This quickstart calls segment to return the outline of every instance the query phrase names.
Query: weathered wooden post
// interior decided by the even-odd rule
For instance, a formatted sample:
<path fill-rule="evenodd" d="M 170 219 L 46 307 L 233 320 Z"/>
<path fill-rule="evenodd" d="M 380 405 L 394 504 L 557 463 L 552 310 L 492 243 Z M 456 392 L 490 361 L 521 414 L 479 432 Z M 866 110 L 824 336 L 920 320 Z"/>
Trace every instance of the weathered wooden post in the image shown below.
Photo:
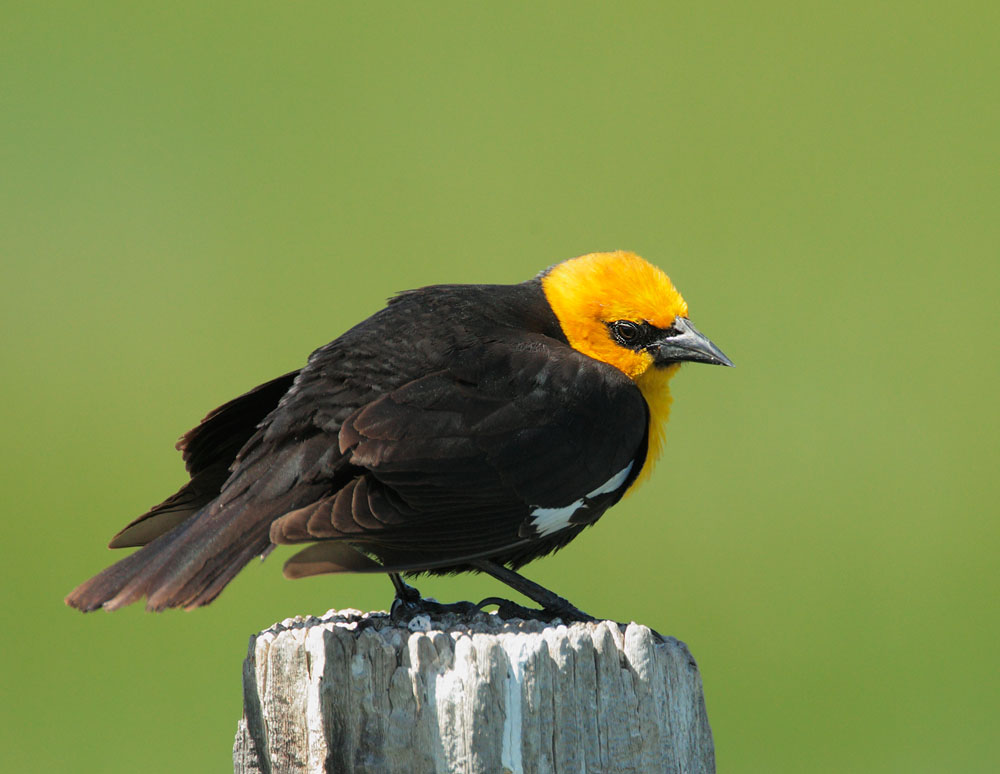
<path fill-rule="evenodd" d="M 684 644 L 633 623 L 626 626 L 607 621 L 558 625 L 529 621 L 506 621 L 485 613 L 466 620 L 450 614 L 434 621 L 419 615 L 407 624 L 394 624 L 385 613 L 331 611 L 321 618 L 289 619 L 253 637 L 244 666 L 244 714 L 238 725 L 233 762 L 237 774 L 298 772 L 395 773 L 606 772 L 714 772 L 714 750 L 697 666 Z"/>

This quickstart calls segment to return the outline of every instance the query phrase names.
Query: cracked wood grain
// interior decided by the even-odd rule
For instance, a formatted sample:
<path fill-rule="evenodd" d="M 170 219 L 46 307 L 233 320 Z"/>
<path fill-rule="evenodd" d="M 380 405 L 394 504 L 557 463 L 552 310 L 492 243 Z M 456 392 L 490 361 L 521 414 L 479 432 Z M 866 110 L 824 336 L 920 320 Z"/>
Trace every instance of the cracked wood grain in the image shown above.
<path fill-rule="evenodd" d="M 504 621 L 485 613 L 469 620 L 448 616 L 433 622 L 419 616 L 407 625 L 393 624 L 385 614 L 333 610 L 321 618 L 290 619 L 252 637 L 244 669 L 244 711 L 234 744 L 234 770 L 239 774 L 319 773 L 324 772 L 410 774 L 457 772 L 464 774 L 530 773 L 714 772 L 714 750 L 697 665 L 684 644 L 633 622 L 626 626 L 607 621 L 558 625 L 529 621 Z"/>

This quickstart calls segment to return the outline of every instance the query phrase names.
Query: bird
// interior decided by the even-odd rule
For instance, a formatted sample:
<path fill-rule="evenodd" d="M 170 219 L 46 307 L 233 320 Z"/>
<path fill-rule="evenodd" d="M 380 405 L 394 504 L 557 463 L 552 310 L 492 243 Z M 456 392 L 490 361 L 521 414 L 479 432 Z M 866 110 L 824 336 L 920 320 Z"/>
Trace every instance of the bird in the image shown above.
<path fill-rule="evenodd" d="M 258 386 L 214 410 L 177 442 L 191 480 L 112 537 L 109 548 L 140 547 L 72 591 L 64 601 L 80 611 L 113 610 L 145 599 L 148 611 L 206 606 L 255 556 L 265 557 L 276 545 L 308 544 L 283 565 L 286 578 L 351 572 L 387 574 L 395 587 L 394 611 L 479 609 L 494 602 L 505 614 L 533 614 L 544 619 L 593 620 L 569 601 L 516 572 L 527 563 L 562 548 L 648 477 L 664 446 L 664 429 L 671 407 L 669 383 L 683 362 L 733 366 L 720 349 L 690 323 L 687 303 L 663 271 L 631 251 L 589 253 L 557 263 L 526 282 L 507 285 L 434 285 L 398 293 L 382 309 L 312 353 L 303 367 Z M 468 572 L 490 574 L 541 606 L 536 611 L 499 598 L 450 606 L 423 598 L 403 577 Z"/>

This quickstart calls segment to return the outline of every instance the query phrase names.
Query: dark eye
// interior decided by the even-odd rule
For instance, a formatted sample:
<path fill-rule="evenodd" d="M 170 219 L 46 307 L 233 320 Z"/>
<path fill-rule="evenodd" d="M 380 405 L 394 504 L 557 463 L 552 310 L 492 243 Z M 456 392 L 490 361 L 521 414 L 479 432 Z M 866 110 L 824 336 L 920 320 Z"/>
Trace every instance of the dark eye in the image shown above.
<path fill-rule="evenodd" d="M 611 327 L 615 336 L 621 343 L 626 344 L 633 343 L 639 338 L 640 332 L 639 326 L 630 321 L 624 320 L 613 322 Z"/>

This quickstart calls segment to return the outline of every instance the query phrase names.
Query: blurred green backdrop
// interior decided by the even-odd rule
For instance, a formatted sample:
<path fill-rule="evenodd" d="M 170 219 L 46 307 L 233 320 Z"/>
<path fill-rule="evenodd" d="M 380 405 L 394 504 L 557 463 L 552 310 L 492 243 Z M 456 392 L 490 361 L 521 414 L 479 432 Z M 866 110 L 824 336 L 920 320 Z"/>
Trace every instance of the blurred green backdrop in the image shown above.
<path fill-rule="evenodd" d="M 382 4 L 244 2 L 239 4 L 5 3 L 0 14 L 0 184 L 2 487 L 5 563 L 0 769 L 4 771 L 226 771 L 240 707 L 240 666 L 249 634 L 287 616 L 338 607 L 384 608 L 391 586 L 377 577 L 283 581 L 280 555 L 248 568 L 213 606 L 193 613 L 81 615 L 62 606 L 62 595 L 111 560 L 105 540 L 185 479 L 173 440 L 219 402 L 302 363 L 308 353 L 373 311 L 394 291 L 437 282 L 517 282 L 566 257 L 599 249 L 632 248 L 665 268 L 689 300 L 694 320 L 738 363 L 735 370 L 687 367 L 677 380 L 667 453 L 652 481 L 561 554 L 530 567 L 528 574 L 598 614 L 641 621 L 688 641 L 702 668 L 721 770 L 732 772 L 884 772 L 999 771 L 997 390 L 998 152 L 997 4 L 871 2 Z M 500 590 L 488 579 L 459 577 L 420 584 L 440 598 L 473 598 Z"/>

